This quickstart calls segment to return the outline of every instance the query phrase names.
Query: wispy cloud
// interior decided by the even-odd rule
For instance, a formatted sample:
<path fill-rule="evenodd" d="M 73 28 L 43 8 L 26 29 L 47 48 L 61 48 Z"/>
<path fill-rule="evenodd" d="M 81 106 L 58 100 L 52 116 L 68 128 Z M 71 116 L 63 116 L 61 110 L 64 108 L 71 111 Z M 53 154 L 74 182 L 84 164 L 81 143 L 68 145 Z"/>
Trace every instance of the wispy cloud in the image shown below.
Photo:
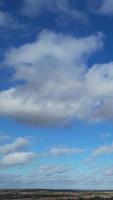
<path fill-rule="evenodd" d="M 103 171 L 98 174 L 98 172 L 94 173 L 81 173 L 76 171 L 76 170 L 69 166 L 65 165 L 51 165 L 47 164 L 49 165 L 43 165 L 39 166 L 31 171 L 29 174 L 25 175 L 20 175 L 19 173 L 15 175 L 5 174 L 0 174 L 1 185 L 0 185 L 2 189 L 5 186 L 3 185 L 7 186 L 7 189 L 11 185 L 15 188 L 20 188 L 24 187 L 29 188 L 41 188 L 43 184 L 43 188 L 53 188 L 51 189 L 59 188 L 63 189 L 67 188 L 72 189 L 79 188 L 84 189 L 87 185 L 87 189 L 94 189 L 95 186 L 95 184 L 98 189 L 102 189 L 107 188 L 111 189 L 113 181 L 113 179 L 108 177 L 109 176 L 105 176 Z"/>
<path fill-rule="evenodd" d="M 17 151 L 21 151 L 26 148 L 29 144 L 30 143 L 28 139 L 24 138 L 20 138 L 22 137 L 18 138 L 12 143 L 8 144 L 7 144 L 3 146 L 0 146 L 0 153 L 3 154 L 7 154 Z"/>
<path fill-rule="evenodd" d="M 102 15 L 106 16 L 110 16 L 109 17 L 113 15 L 113 1 L 111 0 L 93 0 L 95 1 L 91 0 L 93 1 L 88 0 L 87 3 L 88 1 L 88 7 L 90 8 L 90 12 L 91 11 L 97 15 L 103 16 Z"/>
<path fill-rule="evenodd" d="M 73 148 L 69 147 L 59 146 L 60 147 L 55 147 L 50 149 L 48 152 L 50 155 L 57 156 L 65 155 L 76 154 L 80 154 L 85 152 L 86 150 L 78 148 Z"/>
<path fill-rule="evenodd" d="M 98 148 L 94 150 L 93 155 L 94 156 L 99 156 L 107 154 L 113 153 L 113 143 L 109 145 L 104 145 L 100 147 L 98 147 Z"/>
<path fill-rule="evenodd" d="M 74 8 L 73 7 L 71 4 L 72 3 L 68 0 L 59 0 L 61 1 L 53 0 L 48 0 L 44 1 L 38 0 L 31 0 L 33 1 L 28 0 L 24 0 L 24 7 L 22 9 L 23 14 L 29 17 L 33 18 L 41 14 L 41 12 L 46 11 L 47 11 L 53 14 L 53 13 L 57 15 L 58 16 L 68 16 L 68 20 L 70 17 L 71 21 L 73 19 L 82 22 L 87 22 L 87 16 L 81 11 Z M 64 19 L 65 21 L 65 18 Z"/>
<path fill-rule="evenodd" d="M 14 20 L 12 16 L 8 13 L 0 10 L 0 27 L 7 27 L 12 26 L 13 23 L 14 25 Z"/>
<path fill-rule="evenodd" d="M 7 140 L 11 138 L 11 136 L 9 135 L 4 134 L 1 130 L 0 135 L 0 141 L 5 140 Z"/>
<path fill-rule="evenodd" d="M 98 10 L 98 13 L 101 14 L 111 16 L 113 15 L 113 1 L 111 0 L 103 0 Z"/>
<path fill-rule="evenodd" d="M 91 157 L 88 158 L 84 161 L 88 163 L 95 161 L 96 158 L 100 156 L 108 155 L 113 153 L 113 142 L 112 144 L 104 145 L 101 146 L 96 148 L 92 153 Z"/>
<path fill-rule="evenodd" d="M 30 144 L 30 140 L 27 138 L 21 137 L 16 139 L 15 140 L 15 141 L 11 143 L 3 145 L 4 146 L 0 146 L 0 155 L 1 153 L 0 162 L 0 166 L 1 168 L 6 167 L 4 168 L 9 167 L 21 166 L 31 162 L 33 160 L 37 157 L 35 153 L 31 151 L 29 151 L 28 147 Z"/>

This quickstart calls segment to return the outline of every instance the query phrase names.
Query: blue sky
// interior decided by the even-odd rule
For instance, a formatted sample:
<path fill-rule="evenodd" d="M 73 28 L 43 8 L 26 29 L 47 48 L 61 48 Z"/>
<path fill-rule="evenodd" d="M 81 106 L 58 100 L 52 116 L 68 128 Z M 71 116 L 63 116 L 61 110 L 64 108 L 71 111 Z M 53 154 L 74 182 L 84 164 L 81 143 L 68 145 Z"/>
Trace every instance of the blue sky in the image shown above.
<path fill-rule="evenodd" d="M 112 189 L 113 181 L 113 88 L 113 44 L 113 0 L 61 0 L 9 0 L 0 0 L 0 93 L 0 188 L 26 188 L 77 189 Z"/>

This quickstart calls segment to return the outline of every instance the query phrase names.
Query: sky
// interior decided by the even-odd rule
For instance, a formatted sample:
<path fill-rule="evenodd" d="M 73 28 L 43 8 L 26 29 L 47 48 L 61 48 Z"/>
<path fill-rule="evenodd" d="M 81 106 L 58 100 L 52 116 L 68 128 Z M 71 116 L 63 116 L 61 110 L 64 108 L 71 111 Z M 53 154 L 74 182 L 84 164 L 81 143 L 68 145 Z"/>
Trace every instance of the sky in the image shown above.
<path fill-rule="evenodd" d="M 113 181 L 113 25 L 113 0 L 18 0 L 0 0 L 0 188 L 38 188 L 61 189 L 112 189 Z"/>

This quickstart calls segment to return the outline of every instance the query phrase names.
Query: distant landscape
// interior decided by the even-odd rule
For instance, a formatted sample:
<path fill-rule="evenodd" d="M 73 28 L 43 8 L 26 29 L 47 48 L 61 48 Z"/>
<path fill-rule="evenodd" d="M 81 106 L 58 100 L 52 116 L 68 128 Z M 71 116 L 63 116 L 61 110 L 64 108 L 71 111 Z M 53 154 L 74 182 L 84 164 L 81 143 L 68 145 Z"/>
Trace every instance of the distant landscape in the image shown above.
<path fill-rule="evenodd" d="M 85 191 L 67 190 L 0 190 L 0 200 L 17 200 L 15 199 L 22 200 L 57 200 L 101 200 L 106 199 L 113 200 L 113 191 Z"/>

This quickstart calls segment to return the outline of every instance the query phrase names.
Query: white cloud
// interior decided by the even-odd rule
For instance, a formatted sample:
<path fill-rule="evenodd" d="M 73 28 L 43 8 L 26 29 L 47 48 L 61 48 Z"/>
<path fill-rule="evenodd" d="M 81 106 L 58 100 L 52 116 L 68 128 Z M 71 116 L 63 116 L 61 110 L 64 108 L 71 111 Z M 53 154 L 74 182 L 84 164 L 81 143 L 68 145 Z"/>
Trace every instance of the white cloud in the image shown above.
<path fill-rule="evenodd" d="M 17 151 L 21 151 L 26 148 L 27 145 L 28 147 L 29 141 L 30 140 L 23 138 L 17 138 L 13 143 L 4 145 L 5 146 L 0 146 L 0 153 L 3 154 L 9 154 L 9 153 Z"/>
<path fill-rule="evenodd" d="M 113 90 L 113 78 L 112 80 L 113 74 L 113 63 L 111 62 L 109 63 L 103 64 L 99 64 L 95 65 L 90 69 L 86 75 L 86 85 L 85 85 L 88 97 L 91 100 L 89 101 L 88 99 L 89 105 L 89 107 L 92 106 L 92 111 L 91 120 L 97 121 L 106 120 L 113 120 L 113 113 L 112 106 L 113 100 L 112 102 L 113 96 L 112 94 Z M 94 104 L 95 101 L 95 106 Z"/>
<path fill-rule="evenodd" d="M 1 167 L 8 167 L 12 166 L 23 165 L 29 162 L 35 158 L 35 154 L 32 152 L 13 152 L 15 153 L 11 153 L 7 155 L 6 155 L 1 159 L 0 164 Z"/>
<path fill-rule="evenodd" d="M 67 19 L 71 18 L 72 19 L 84 22 L 87 22 L 87 16 L 82 12 L 78 10 L 73 8 L 70 2 L 70 0 L 59 0 L 61 1 L 55 0 L 44 0 L 46 1 L 38 0 L 24 0 L 24 4 L 23 11 L 24 15 L 25 15 L 29 17 L 35 17 L 37 16 L 42 12 L 46 10 L 50 12 L 51 13 L 57 14 L 57 16 L 62 16 L 62 15 L 66 17 L 67 16 L 69 17 L 65 19 Z"/>
<path fill-rule="evenodd" d="M 97 103 L 104 97 L 106 98 L 112 94 L 113 86 L 111 76 L 112 78 L 112 63 L 98 66 L 93 66 L 89 71 L 86 64 L 87 60 L 91 54 L 102 48 L 103 43 L 101 34 L 93 35 L 83 38 L 79 38 L 66 36 L 47 31 L 41 33 L 36 41 L 32 43 L 25 44 L 17 48 L 13 48 L 7 52 L 5 64 L 14 68 L 15 72 L 14 78 L 25 81 L 25 85 L 19 85 L 13 88 L 6 90 L 0 92 L 0 115 L 7 116 L 11 117 L 21 122 L 32 124 L 41 125 L 55 125 L 59 124 L 66 123 L 72 119 L 95 118 L 96 113 Z M 107 72 L 108 76 L 105 76 Z"/>
<path fill-rule="evenodd" d="M 59 147 L 56 147 L 52 148 L 49 150 L 49 154 L 55 156 L 65 155 L 72 154 L 79 154 L 84 152 L 87 150 L 76 148 L 62 147 L 63 146 Z"/>
<path fill-rule="evenodd" d="M 15 69 L 14 80 L 24 80 L 25 84 L 16 86 L 0 92 L 0 115 L 11 117 L 20 122 L 39 125 L 51 125 L 64 124 L 73 119 L 84 119 L 90 121 L 113 120 L 113 62 L 102 64 L 96 64 L 88 68 L 87 63 L 88 58 L 96 51 L 102 48 L 102 34 L 93 35 L 83 38 L 76 38 L 45 31 L 41 33 L 36 41 L 32 43 L 25 44 L 17 48 L 13 48 L 7 52 L 5 64 L 14 68 Z"/>

